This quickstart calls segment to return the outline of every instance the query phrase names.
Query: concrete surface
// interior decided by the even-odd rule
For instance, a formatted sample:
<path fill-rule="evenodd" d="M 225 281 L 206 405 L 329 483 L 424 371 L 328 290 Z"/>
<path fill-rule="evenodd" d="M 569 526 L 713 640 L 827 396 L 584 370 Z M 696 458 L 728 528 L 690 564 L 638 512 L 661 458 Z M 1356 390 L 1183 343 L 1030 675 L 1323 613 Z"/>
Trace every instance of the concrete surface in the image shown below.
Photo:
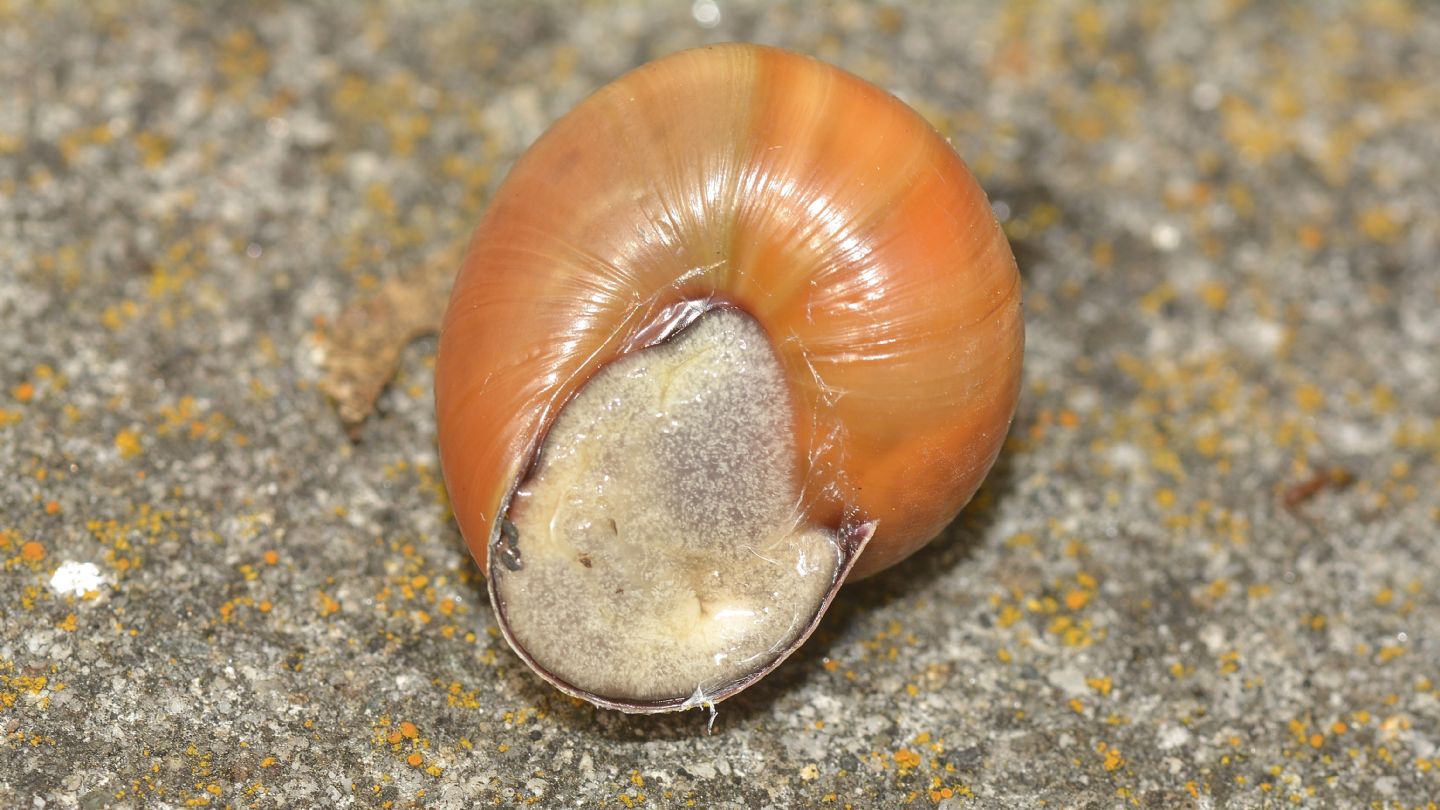
<path fill-rule="evenodd" d="M 608 807 L 1433 807 L 1440 787 L 1440 297 L 1440 11 L 1423 2 L 936 4 L 525 4 L 39 3 L 0 1 L 0 611 L 0 807 L 462 807 L 477 804 Z M 447 510 L 433 447 L 431 339 L 406 351 L 400 377 L 353 445 L 317 388 L 316 331 L 350 299 L 467 231 L 510 161 L 555 116 L 626 67 L 682 47 L 727 38 L 782 44 L 822 56 L 894 90 L 934 121 L 972 164 L 1006 222 L 1024 271 L 1029 339 L 1024 400 L 1007 452 L 980 497 L 948 535 L 902 567 L 845 592 L 816 639 L 764 683 L 721 708 L 711 736 L 704 713 L 638 719 L 579 706 L 543 685 L 504 647 Z"/>

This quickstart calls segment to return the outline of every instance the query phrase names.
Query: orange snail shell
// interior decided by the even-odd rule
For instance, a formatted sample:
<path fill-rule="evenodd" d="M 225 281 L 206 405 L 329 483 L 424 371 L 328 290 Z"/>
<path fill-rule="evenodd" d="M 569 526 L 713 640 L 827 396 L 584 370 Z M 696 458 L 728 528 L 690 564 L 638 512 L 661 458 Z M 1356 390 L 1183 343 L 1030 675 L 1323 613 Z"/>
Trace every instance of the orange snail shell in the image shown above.
<path fill-rule="evenodd" d="M 443 323 L 436 374 L 438 429 L 444 472 L 458 524 L 485 573 L 511 495 L 532 464 L 557 414 L 598 371 L 618 358 L 664 341 L 711 307 L 736 308 L 754 318 L 773 344 L 794 401 L 794 432 L 805 515 L 817 526 L 865 523 L 874 533 L 848 573 L 852 581 L 896 564 L 938 534 L 974 493 L 998 454 L 1016 406 L 1023 348 L 1019 277 L 1012 254 L 980 188 L 956 153 L 917 113 L 892 96 L 848 73 L 810 58 L 763 46 L 724 45 L 683 52 L 640 67 L 596 92 L 551 127 L 515 164 L 474 235 Z"/>

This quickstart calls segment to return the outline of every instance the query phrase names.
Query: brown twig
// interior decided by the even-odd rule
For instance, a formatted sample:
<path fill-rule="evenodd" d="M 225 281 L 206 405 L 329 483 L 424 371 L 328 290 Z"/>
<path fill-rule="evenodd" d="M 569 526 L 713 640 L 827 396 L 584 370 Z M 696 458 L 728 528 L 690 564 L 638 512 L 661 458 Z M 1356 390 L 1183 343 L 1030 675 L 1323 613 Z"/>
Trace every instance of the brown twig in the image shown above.
<path fill-rule="evenodd" d="M 460 242 L 382 284 L 375 294 L 351 303 L 332 324 L 321 330 L 319 337 L 324 351 L 323 362 L 326 375 L 319 386 L 334 402 L 341 419 L 353 437 L 374 408 L 376 401 L 395 374 L 404 348 L 418 338 L 438 332 L 445 312 L 450 288 L 464 254 L 466 243 Z"/>
<path fill-rule="evenodd" d="M 1282 502 L 1285 508 L 1292 513 L 1298 513 L 1299 507 L 1326 489 L 1341 490 L 1355 482 L 1355 475 L 1341 466 L 1331 466 L 1318 471 L 1308 479 L 1287 488 L 1283 493 Z"/>

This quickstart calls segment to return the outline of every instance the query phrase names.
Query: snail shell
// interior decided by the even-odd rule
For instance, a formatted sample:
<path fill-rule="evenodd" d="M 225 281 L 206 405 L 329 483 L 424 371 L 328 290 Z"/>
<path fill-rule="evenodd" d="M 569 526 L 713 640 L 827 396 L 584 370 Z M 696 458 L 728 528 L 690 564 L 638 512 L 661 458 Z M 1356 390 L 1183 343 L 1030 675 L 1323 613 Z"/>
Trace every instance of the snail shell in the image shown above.
<path fill-rule="evenodd" d="M 442 466 L 458 523 L 488 579 L 498 622 L 517 653 L 556 687 L 602 706 L 650 713 L 715 702 L 752 683 L 800 645 L 844 581 L 873 574 L 906 557 L 942 530 L 971 497 L 998 454 L 1016 405 L 1023 347 L 1019 278 L 1013 256 L 983 193 L 958 156 L 915 111 L 873 85 L 814 59 L 767 47 L 729 44 L 683 52 L 640 67 L 596 92 L 551 127 L 515 164 L 472 238 L 442 329 L 435 377 Z"/>

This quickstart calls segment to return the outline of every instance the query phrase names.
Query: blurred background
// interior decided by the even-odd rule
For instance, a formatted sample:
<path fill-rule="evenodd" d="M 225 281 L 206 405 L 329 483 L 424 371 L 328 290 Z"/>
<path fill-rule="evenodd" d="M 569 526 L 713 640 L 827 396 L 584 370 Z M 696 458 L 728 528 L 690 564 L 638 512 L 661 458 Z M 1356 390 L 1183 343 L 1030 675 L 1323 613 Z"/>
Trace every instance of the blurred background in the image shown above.
<path fill-rule="evenodd" d="M 1428 807 L 1440 788 L 1440 356 L 1440 10 L 1424 2 L 756 3 L 95 3 L 0 0 L 0 592 L 0 803 L 9 806 L 468 806 L 473 803 L 647 807 L 1349 806 Z M 997 470 L 951 531 L 903 566 L 844 591 L 812 642 L 764 682 L 721 706 L 711 735 L 704 713 L 633 719 L 570 701 L 535 679 L 498 636 L 480 579 L 450 518 L 433 442 L 433 337 L 405 350 L 397 378 L 352 440 L 319 387 L 321 336 L 345 306 L 468 234 L 512 160 L 555 118 L 625 69 L 685 47 L 733 39 L 780 45 L 827 59 L 899 95 L 932 122 L 974 169 L 1012 241 L 1026 285 L 1027 357 L 1021 408 Z"/>

